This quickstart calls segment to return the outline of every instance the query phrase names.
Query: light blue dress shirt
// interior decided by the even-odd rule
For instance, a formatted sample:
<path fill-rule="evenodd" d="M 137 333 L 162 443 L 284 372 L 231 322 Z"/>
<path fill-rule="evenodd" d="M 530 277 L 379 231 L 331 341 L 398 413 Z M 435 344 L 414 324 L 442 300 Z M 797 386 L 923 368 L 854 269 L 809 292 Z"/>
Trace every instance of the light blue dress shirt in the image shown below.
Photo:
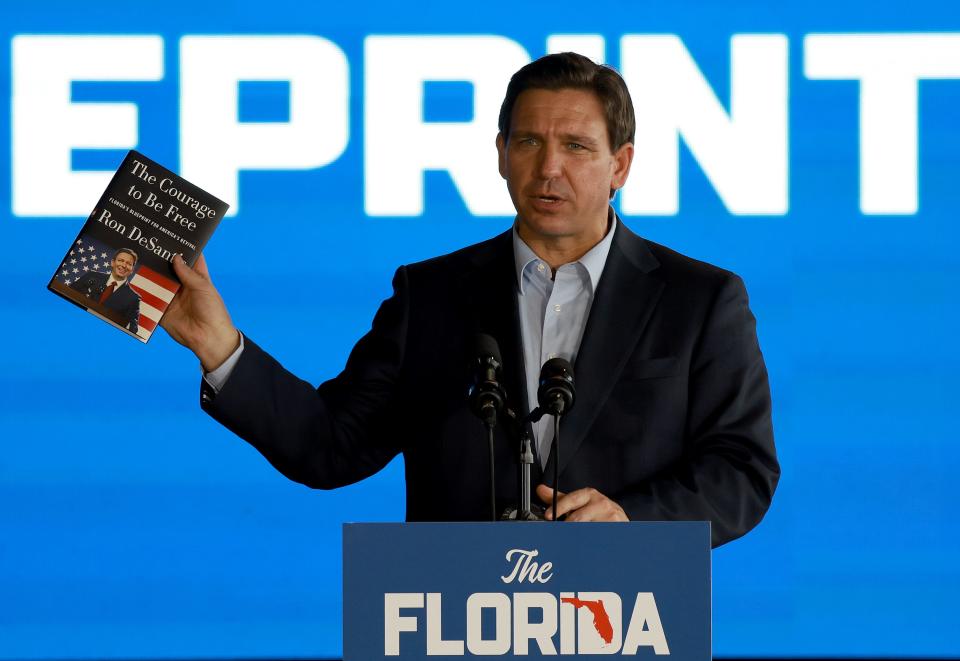
<path fill-rule="evenodd" d="M 551 358 L 560 357 L 574 364 L 578 352 L 595 293 L 607 259 L 616 226 L 615 220 L 611 212 L 609 228 L 604 238 L 577 261 L 559 266 L 554 274 L 547 263 L 539 258 L 519 236 L 515 224 L 513 232 L 513 245 L 518 287 L 517 295 L 524 357 L 528 411 L 536 407 L 539 376 L 542 365 Z M 533 426 L 534 442 L 541 466 L 545 467 L 553 439 L 553 416 L 545 416 Z"/>

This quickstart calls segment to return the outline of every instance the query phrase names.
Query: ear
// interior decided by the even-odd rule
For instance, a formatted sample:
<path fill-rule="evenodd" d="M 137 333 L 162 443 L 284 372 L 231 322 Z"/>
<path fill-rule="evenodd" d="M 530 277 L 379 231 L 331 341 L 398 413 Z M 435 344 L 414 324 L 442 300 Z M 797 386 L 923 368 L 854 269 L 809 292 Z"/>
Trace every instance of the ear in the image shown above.
<path fill-rule="evenodd" d="M 613 155 L 613 161 L 614 167 L 611 179 L 611 190 L 618 190 L 624 186 L 629 174 L 634 154 L 634 145 L 628 142 L 624 144 L 615 151 Z"/>
<path fill-rule="evenodd" d="M 498 133 L 496 139 L 496 145 L 498 152 L 498 167 L 501 178 L 506 179 L 506 146 L 505 139 L 502 133 Z"/>

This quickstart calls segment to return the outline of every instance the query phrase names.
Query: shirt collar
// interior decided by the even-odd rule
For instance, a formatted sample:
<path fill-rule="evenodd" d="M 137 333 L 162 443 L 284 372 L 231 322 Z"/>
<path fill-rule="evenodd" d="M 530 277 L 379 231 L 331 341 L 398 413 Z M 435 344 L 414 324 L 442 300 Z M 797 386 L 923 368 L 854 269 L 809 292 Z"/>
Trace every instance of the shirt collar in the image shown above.
<path fill-rule="evenodd" d="M 111 272 L 108 276 L 106 284 L 104 285 L 108 288 L 111 282 L 116 282 L 116 289 L 117 289 L 124 285 L 127 281 L 126 277 L 122 280 L 117 280 Z"/>
<path fill-rule="evenodd" d="M 608 222 L 609 228 L 603 239 L 595 245 L 577 261 L 584 266 L 589 275 L 593 291 L 595 292 L 606 263 L 617 224 L 617 220 L 612 208 L 608 206 Z M 524 292 L 524 281 L 523 274 L 528 265 L 534 262 L 543 261 L 534 252 L 519 236 L 516 221 L 512 230 L 514 260 L 517 281 L 521 296 Z"/>

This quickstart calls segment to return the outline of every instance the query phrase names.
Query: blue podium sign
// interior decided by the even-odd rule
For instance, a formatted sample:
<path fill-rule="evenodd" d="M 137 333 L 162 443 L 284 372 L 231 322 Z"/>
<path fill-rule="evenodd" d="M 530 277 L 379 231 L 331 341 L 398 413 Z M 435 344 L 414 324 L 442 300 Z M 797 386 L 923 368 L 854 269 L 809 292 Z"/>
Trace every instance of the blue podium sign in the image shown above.
<path fill-rule="evenodd" d="M 345 524 L 343 533 L 344 583 L 344 661 L 485 656 L 571 656 L 588 659 L 617 655 L 697 661 L 711 660 L 710 524 L 703 522 L 636 522 L 628 523 L 463 523 Z"/>

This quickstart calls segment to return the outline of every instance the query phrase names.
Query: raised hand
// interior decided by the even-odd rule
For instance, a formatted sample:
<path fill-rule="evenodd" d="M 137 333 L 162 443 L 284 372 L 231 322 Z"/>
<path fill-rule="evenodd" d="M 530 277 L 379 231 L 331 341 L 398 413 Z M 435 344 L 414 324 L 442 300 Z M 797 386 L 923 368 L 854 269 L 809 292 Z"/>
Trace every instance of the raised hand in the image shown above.
<path fill-rule="evenodd" d="M 240 336 L 233 324 L 221 296 L 212 284 L 203 254 L 200 254 L 192 270 L 179 255 L 174 257 L 173 268 L 181 283 L 180 289 L 165 312 L 160 324 L 174 340 L 190 349 L 199 359 L 204 370 L 211 371 L 221 365 L 239 346 Z"/>

